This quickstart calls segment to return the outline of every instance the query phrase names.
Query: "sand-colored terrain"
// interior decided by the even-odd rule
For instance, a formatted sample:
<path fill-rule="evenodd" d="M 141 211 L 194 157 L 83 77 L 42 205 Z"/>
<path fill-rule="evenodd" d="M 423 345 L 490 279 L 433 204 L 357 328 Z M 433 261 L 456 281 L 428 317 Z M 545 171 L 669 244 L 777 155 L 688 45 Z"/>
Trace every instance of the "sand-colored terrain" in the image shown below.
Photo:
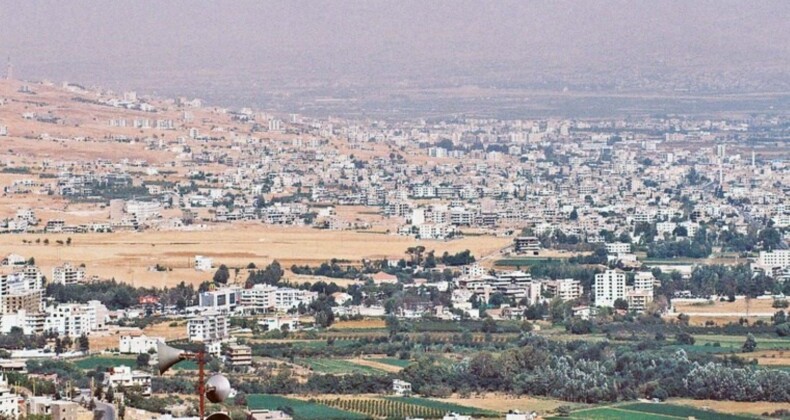
<path fill-rule="evenodd" d="M 385 321 L 381 319 L 364 319 L 360 320 L 339 321 L 332 324 L 331 329 L 337 330 L 352 329 L 368 329 L 385 328 L 386 326 Z"/>
<path fill-rule="evenodd" d="M 82 234 L 78 235 L 46 234 L 0 235 L 0 256 L 15 252 L 27 258 L 33 257 L 46 274 L 51 275 L 52 267 L 67 261 L 76 264 L 85 264 L 88 276 L 96 275 L 102 278 L 111 278 L 141 286 L 171 286 L 183 281 L 194 284 L 210 279 L 214 272 L 198 272 L 193 269 L 194 256 L 201 255 L 213 258 L 216 267 L 220 264 L 241 268 L 236 281 L 246 280 L 245 268 L 251 261 L 261 268 L 277 259 L 286 270 L 293 264 L 318 265 L 333 258 L 355 261 L 380 258 L 398 259 L 406 257 L 404 252 L 408 247 L 422 245 L 440 255 L 445 251 L 454 253 L 469 249 L 477 256 L 496 252 L 510 241 L 506 238 L 487 236 L 470 237 L 449 241 L 429 241 L 394 235 L 320 230 L 307 228 L 273 227 L 255 223 L 220 226 L 213 230 L 187 232 L 175 231 L 118 232 L 110 234 Z M 173 270 L 165 271 L 153 271 L 149 268 L 158 264 Z M 57 240 L 66 241 L 67 237 L 73 238 L 70 246 L 56 244 Z M 44 245 L 44 239 L 49 239 L 49 245 Z"/>
<path fill-rule="evenodd" d="M 564 401 L 525 396 L 517 396 L 494 393 L 486 393 L 482 394 L 473 394 L 469 398 L 465 398 L 455 395 L 449 398 L 438 399 L 436 400 L 461 405 L 500 412 L 507 412 L 510 410 L 518 410 L 522 412 L 536 411 L 540 414 L 544 414 L 548 412 L 553 412 L 559 406 L 583 407 L 583 405 L 570 403 Z"/>
<path fill-rule="evenodd" d="M 739 414 L 761 415 L 766 412 L 770 413 L 781 409 L 790 410 L 790 403 L 760 402 L 748 402 L 726 401 L 703 400 L 685 399 L 672 399 L 668 401 L 674 404 L 691 406 L 698 408 L 706 408 L 719 412 Z"/>
<path fill-rule="evenodd" d="M 387 372 L 395 373 L 400 372 L 403 368 L 385 363 L 381 363 L 374 360 L 363 358 L 355 358 L 353 359 L 347 359 L 348 361 L 359 365 L 373 368 Z"/>

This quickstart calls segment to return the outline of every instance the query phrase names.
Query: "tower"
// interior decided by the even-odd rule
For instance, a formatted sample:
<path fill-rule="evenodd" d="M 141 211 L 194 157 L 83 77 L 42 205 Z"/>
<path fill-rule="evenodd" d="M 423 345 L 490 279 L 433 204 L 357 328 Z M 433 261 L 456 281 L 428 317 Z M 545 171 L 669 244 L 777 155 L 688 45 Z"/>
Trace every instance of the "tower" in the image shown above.
<path fill-rule="evenodd" d="M 10 56 L 7 58 L 6 79 L 7 80 L 11 80 L 13 77 L 13 65 L 12 67 Z"/>

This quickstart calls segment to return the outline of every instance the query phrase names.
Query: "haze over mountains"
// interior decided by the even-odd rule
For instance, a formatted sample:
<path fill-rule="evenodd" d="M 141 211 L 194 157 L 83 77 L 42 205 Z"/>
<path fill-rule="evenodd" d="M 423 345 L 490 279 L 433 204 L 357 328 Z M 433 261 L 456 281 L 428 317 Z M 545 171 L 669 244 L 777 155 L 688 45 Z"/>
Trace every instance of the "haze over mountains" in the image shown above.
<path fill-rule="evenodd" d="M 730 93 L 787 91 L 790 70 L 789 2 L 782 1 L 765 2 L 725 1 L 499 2 L 369 2 L 343 1 L 237 2 L 223 1 L 207 3 L 142 1 L 99 4 L 84 2 L 1 2 L 0 53 L 11 57 L 17 78 L 63 80 L 172 95 L 190 94 L 228 105 L 254 104 L 265 107 L 300 107 L 322 97 L 353 99 L 360 109 L 389 108 L 393 94 L 410 96 L 412 88 L 443 88 L 471 85 L 501 89 L 556 90 L 611 92 L 655 92 Z M 441 92 L 439 99 L 456 98 L 458 92 Z M 446 111 L 475 111 L 475 105 Z M 786 105 L 787 100 L 765 106 Z"/>

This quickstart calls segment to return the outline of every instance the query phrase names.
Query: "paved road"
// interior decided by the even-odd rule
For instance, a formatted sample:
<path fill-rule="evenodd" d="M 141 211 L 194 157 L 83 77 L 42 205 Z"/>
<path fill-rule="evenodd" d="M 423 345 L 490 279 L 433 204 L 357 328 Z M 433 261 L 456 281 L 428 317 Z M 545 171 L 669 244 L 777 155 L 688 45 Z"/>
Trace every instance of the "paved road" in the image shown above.
<path fill-rule="evenodd" d="M 94 401 L 96 404 L 96 410 L 99 410 L 103 412 L 102 420 L 117 420 L 117 416 L 115 408 L 112 404 L 110 404 L 94 399 Z M 86 389 L 80 389 L 80 396 L 76 397 L 73 401 L 80 403 L 83 399 L 87 400 L 91 398 L 90 390 Z"/>

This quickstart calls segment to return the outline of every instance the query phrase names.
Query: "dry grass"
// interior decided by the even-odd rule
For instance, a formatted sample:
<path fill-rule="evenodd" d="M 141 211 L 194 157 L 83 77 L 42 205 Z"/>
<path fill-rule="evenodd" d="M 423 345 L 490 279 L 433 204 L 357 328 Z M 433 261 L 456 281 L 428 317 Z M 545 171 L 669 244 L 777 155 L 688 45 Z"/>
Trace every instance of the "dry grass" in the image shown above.
<path fill-rule="evenodd" d="M 57 235 L 53 234 L 7 235 L 0 236 L 0 254 L 17 253 L 27 257 L 34 257 L 45 273 L 51 273 L 52 267 L 67 261 L 77 264 L 85 263 L 88 276 L 95 275 L 141 286 L 171 286 L 183 281 L 194 284 L 211 278 L 212 272 L 197 272 L 192 269 L 194 255 L 212 256 L 216 267 L 220 264 L 243 268 L 252 261 L 260 268 L 277 259 L 286 270 L 293 264 L 317 265 L 333 258 L 345 259 L 358 262 L 362 259 L 391 258 L 403 258 L 406 248 L 419 244 L 440 254 L 446 251 L 453 253 L 469 249 L 477 256 L 494 252 L 507 243 L 508 238 L 486 237 L 465 238 L 452 241 L 418 241 L 412 238 L 392 235 L 320 230 L 305 228 L 272 227 L 254 223 L 221 226 L 209 231 L 185 232 L 120 232 L 106 234 Z M 56 239 L 64 241 L 70 235 L 73 241 L 71 246 L 55 246 Z M 148 269 L 157 264 L 172 268 L 172 271 L 158 272 Z M 236 281 L 244 281 L 247 275 L 242 268 Z M 42 244 L 45 238 L 50 240 L 49 246 Z M 41 239 L 42 243 L 34 244 L 36 239 Z M 34 242 L 23 244 L 22 239 Z"/>
<path fill-rule="evenodd" d="M 526 396 L 517 396 L 494 393 L 487 393 L 483 394 L 475 394 L 468 398 L 462 398 L 456 395 L 450 398 L 440 399 L 435 400 L 446 402 L 488 410 L 500 412 L 506 412 L 509 410 L 518 410 L 522 412 L 536 411 L 540 414 L 544 414 L 548 412 L 553 412 L 558 407 L 564 405 L 574 407 L 582 407 L 582 405 L 559 400 L 548 399 Z"/>
<path fill-rule="evenodd" d="M 790 410 L 790 404 L 786 403 L 758 402 L 747 402 L 725 401 L 683 399 L 682 399 L 672 399 L 668 401 L 674 404 L 685 405 L 700 408 L 708 408 L 712 410 L 727 413 L 759 415 L 765 412 L 771 412 L 781 409 Z"/>
<path fill-rule="evenodd" d="M 351 362 L 358 365 L 365 366 L 380 370 L 387 372 L 395 373 L 400 372 L 403 368 L 396 366 L 384 363 L 377 362 L 373 360 L 361 358 L 356 358 L 352 359 L 347 359 L 347 361 Z"/>
<path fill-rule="evenodd" d="M 770 366 L 790 366 L 790 350 L 764 350 L 760 351 L 757 351 L 741 355 L 748 359 L 757 359 L 759 365 Z M 790 341 L 788 343 L 790 346 Z"/>
<path fill-rule="evenodd" d="M 374 329 L 385 328 L 387 323 L 382 319 L 364 319 L 360 320 L 339 321 L 331 325 L 331 329 L 335 330 L 354 329 Z"/>
<path fill-rule="evenodd" d="M 704 304 L 678 303 L 674 304 L 675 312 L 680 313 L 704 313 L 714 315 L 728 313 L 741 313 L 746 314 L 747 310 L 750 314 L 757 313 L 773 313 L 778 309 L 772 308 L 773 300 L 769 299 L 752 299 L 747 303 L 746 299 L 738 299 L 733 302 L 724 302 L 716 301 L 711 304 Z"/>

